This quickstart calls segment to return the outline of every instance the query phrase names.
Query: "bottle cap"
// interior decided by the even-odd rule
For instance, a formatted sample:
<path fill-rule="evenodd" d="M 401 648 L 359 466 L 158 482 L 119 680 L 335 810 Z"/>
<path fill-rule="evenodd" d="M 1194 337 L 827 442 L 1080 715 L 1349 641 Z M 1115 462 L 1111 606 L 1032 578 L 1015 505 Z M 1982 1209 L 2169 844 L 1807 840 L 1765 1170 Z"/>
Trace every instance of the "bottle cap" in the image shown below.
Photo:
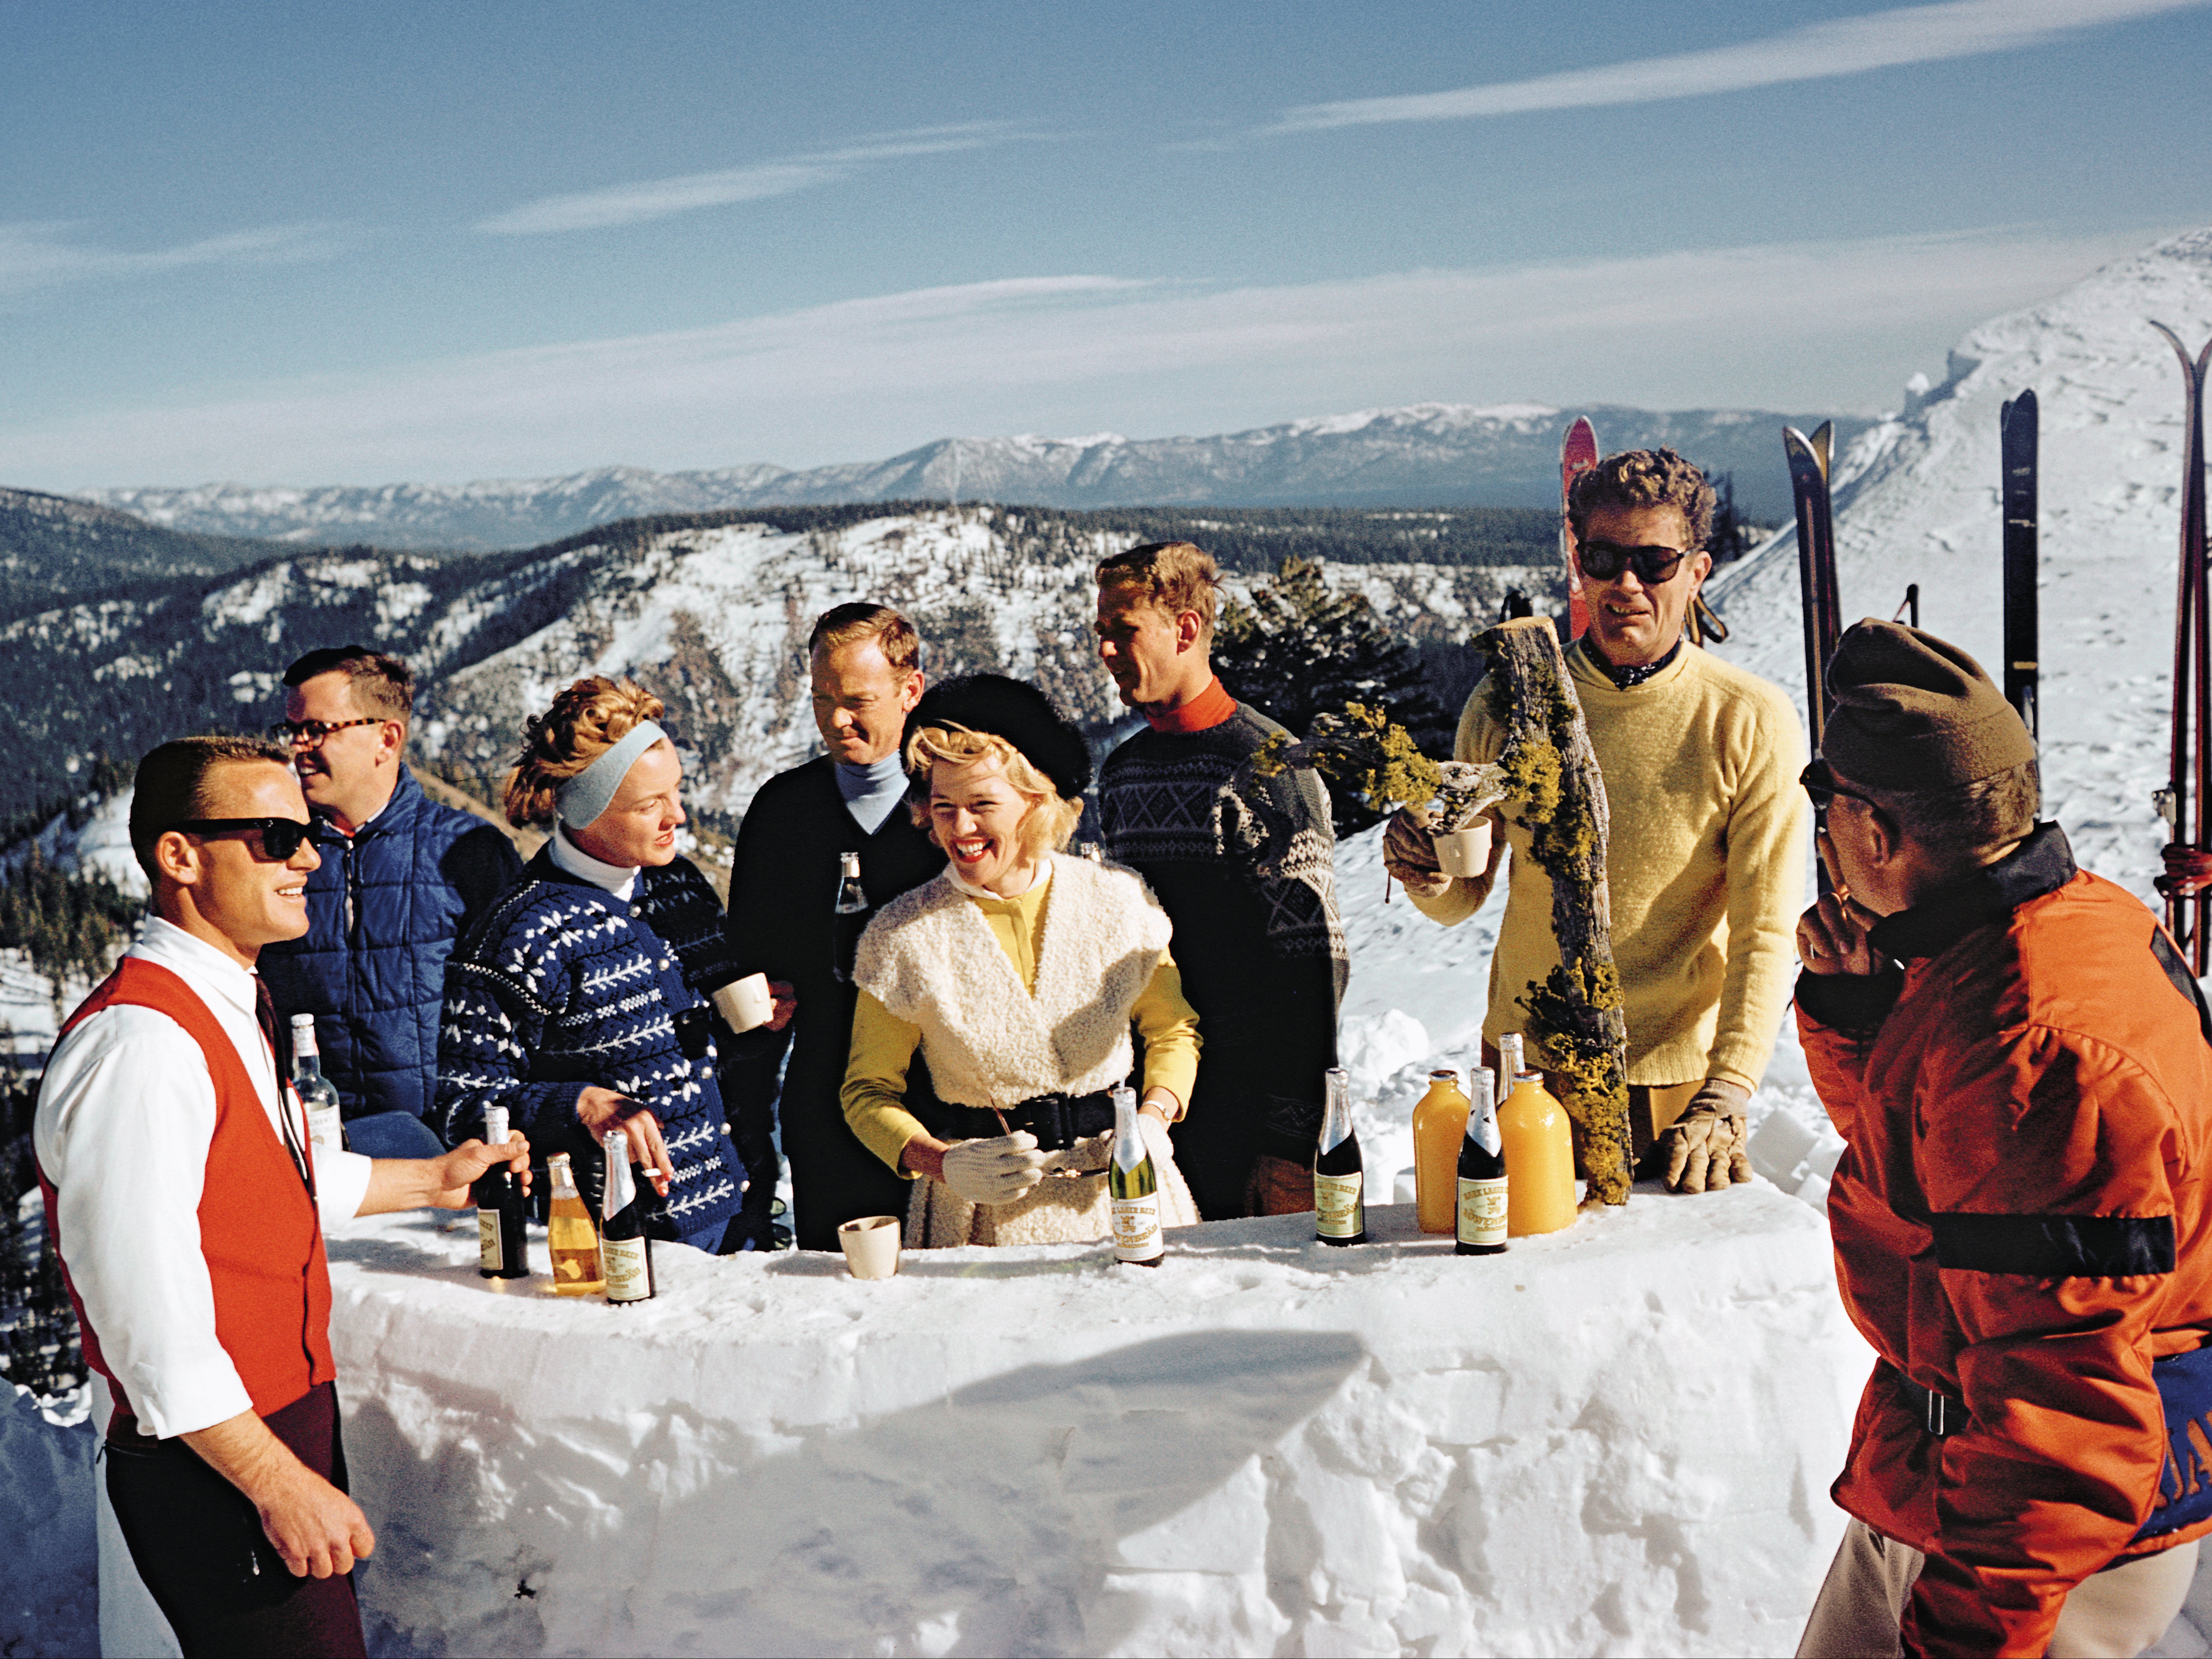
<path fill-rule="evenodd" d="M 1441 1079 L 1451 1081 L 1455 1086 L 1459 1078 L 1459 1075 L 1455 1069 L 1447 1068 L 1437 1068 L 1430 1073 L 1432 1081 Z"/>
<path fill-rule="evenodd" d="M 606 1130 L 599 1138 L 602 1147 L 611 1154 L 627 1146 L 628 1138 L 625 1131 L 618 1126 Z"/>
<path fill-rule="evenodd" d="M 304 1028 L 312 1031 L 314 1028 L 314 1016 L 311 1013 L 299 1013 L 291 1016 L 289 1022 L 291 1029 L 297 1032 Z"/>
<path fill-rule="evenodd" d="M 508 1138 L 508 1109 L 504 1107 L 494 1106 L 486 1108 L 484 1140 L 491 1145 L 506 1141 Z"/>
<path fill-rule="evenodd" d="M 564 1151 L 550 1155 L 547 1161 L 549 1170 L 556 1165 L 566 1170 L 570 1165 L 572 1156 Z"/>

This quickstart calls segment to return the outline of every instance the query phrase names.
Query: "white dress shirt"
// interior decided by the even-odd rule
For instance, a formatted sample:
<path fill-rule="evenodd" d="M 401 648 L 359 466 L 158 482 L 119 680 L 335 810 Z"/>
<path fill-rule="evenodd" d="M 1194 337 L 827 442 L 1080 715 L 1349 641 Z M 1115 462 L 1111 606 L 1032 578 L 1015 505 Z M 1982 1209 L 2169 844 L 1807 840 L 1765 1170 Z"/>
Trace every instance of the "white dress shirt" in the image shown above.
<path fill-rule="evenodd" d="M 198 1041 L 167 1016 L 139 1005 L 109 1006 L 80 1022 L 58 1044 L 46 1073 L 33 1124 L 35 1156 L 58 1194 L 60 1252 L 108 1365 L 147 1432 L 163 1438 L 213 1425 L 252 1408 L 251 1398 L 216 1334 L 212 1282 L 203 1254 L 198 1214 L 217 1113 L 214 1079 Z M 201 999 L 234 1047 L 281 1141 L 286 1138 L 274 1059 L 256 1018 L 255 976 L 215 948 L 155 918 L 127 955 L 175 972 Z M 368 1191 L 372 1160 L 354 1152 L 322 1153 L 314 1159 L 319 1217 L 325 1227 L 357 1213 Z M 290 1139 L 305 1143 L 305 1123 L 294 1122 Z"/>

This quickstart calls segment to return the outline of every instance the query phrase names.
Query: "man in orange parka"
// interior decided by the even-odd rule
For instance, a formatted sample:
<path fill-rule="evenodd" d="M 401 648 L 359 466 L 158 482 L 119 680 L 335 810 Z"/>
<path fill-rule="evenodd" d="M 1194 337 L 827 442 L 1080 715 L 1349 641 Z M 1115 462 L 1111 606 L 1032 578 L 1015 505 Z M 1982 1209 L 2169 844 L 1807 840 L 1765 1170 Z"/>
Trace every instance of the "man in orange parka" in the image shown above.
<path fill-rule="evenodd" d="M 1878 1354 L 1833 1497 L 1854 1517 L 1808 1621 L 1800 1654 L 2136 1654 L 2157 1639 L 2183 1603 L 2211 1510 L 2212 1390 L 2212 1016 L 2155 917 L 2121 887 L 2077 869 L 2059 826 L 2039 823 L 2034 746 L 2021 720 L 1971 657 L 1929 634 L 1869 620 L 1844 634 L 1828 672 L 1836 708 L 1806 784 L 1829 813 L 1821 850 L 1838 887 L 1800 920 L 1799 1024 L 1818 1092 L 1848 1145 L 1829 1199 L 1840 1287 L 1851 1317 Z"/>

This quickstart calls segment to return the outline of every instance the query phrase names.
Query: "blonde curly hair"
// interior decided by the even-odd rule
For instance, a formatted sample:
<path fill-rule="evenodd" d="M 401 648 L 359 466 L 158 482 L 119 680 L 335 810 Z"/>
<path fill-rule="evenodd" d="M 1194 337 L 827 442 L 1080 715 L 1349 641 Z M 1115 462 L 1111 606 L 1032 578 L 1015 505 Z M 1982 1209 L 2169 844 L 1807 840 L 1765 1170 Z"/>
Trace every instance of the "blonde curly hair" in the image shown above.
<path fill-rule="evenodd" d="M 504 782 L 502 802 L 508 820 L 517 826 L 550 825 L 557 815 L 556 792 L 639 724 L 659 719 L 665 704 L 633 681 L 596 675 L 577 680 L 558 694 L 546 713 L 526 719 L 520 754 Z"/>
<path fill-rule="evenodd" d="M 1066 846 L 1081 815 L 1083 802 L 1062 799 L 1053 782 L 1008 740 L 994 734 L 975 731 L 955 723 L 922 727 L 908 739 L 904 756 L 908 771 L 920 786 L 919 798 L 910 798 L 909 809 L 916 824 L 937 844 L 927 791 L 933 765 L 939 762 L 957 766 L 995 759 L 1010 784 L 1030 803 L 1017 826 L 1016 849 L 1024 863 Z"/>

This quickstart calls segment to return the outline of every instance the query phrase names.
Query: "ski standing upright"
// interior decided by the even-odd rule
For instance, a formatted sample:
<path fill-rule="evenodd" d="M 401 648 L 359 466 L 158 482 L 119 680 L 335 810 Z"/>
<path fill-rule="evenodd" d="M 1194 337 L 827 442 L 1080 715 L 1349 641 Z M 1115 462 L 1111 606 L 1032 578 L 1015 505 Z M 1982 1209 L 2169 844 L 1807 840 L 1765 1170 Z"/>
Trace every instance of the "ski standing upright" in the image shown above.
<path fill-rule="evenodd" d="M 1806 646 L 1808 733 L 1812 752 L 1819 755 L 1831 703 L 1825 674 L 1840 633 L 1829 485 L 1833 423 L 1823 423 L 1810 437 L 1793 427 L 1784 427 L 1784 440 L 1792 486 L 1799 558 Z M 1820 892 L 1825 894 L 1831 886 L 1824 860 L 1816 869 Z M 1818 826 L 1825 832 L 1824 814 Z"/>
<path fill-rule="evenodd" d="M 2003 683 L 2005 697 L 2021 715 L 2032 737 L 2039 737 L 2038 502 L 2039 408 L 2036 393 L 2029 388 L 2002 406 L 2000 420 L 2002 525 Z"/>
<path fill-rule="evenodd" d="M 2154 797 L 2158 809 L 2167 821 L 2170 839 L 2164 853 L 2167 873 L 2156 884 L 2166 898 L 2166 925 L 2186 951 L 2193 973 L 2203 978 L 2208 968 L 2208 910 L 2212 905 L 2212 825 L 2207 822 L 2207 797 L 2212 787 L 2212 628 L 2208 628 L 2207 541 L 2203 397 L 2212 341 L 2193 357 L 2172 329 L 2153 321 L 2180 360 L 2185 386 L 2185 450 L 2173 679 L 2174 694 L 2169 784 Z"/>
<path fill-rule="evenodd" d="M 1569 592 L 1569 620 L 1565 643 L 1570 643 L 1587 629 L 1589 614 L 1576 557 L 1573 534 L 1566 515 L 1567 497 L 1576 476 L 1597 463 L 1600 455 L 1593 424 L 1586 417 L 1577 417 L 1569 428 L 1563 442 L 1561 457 L 1562 512 L 1560 533 L 1561 552 Z"/>

